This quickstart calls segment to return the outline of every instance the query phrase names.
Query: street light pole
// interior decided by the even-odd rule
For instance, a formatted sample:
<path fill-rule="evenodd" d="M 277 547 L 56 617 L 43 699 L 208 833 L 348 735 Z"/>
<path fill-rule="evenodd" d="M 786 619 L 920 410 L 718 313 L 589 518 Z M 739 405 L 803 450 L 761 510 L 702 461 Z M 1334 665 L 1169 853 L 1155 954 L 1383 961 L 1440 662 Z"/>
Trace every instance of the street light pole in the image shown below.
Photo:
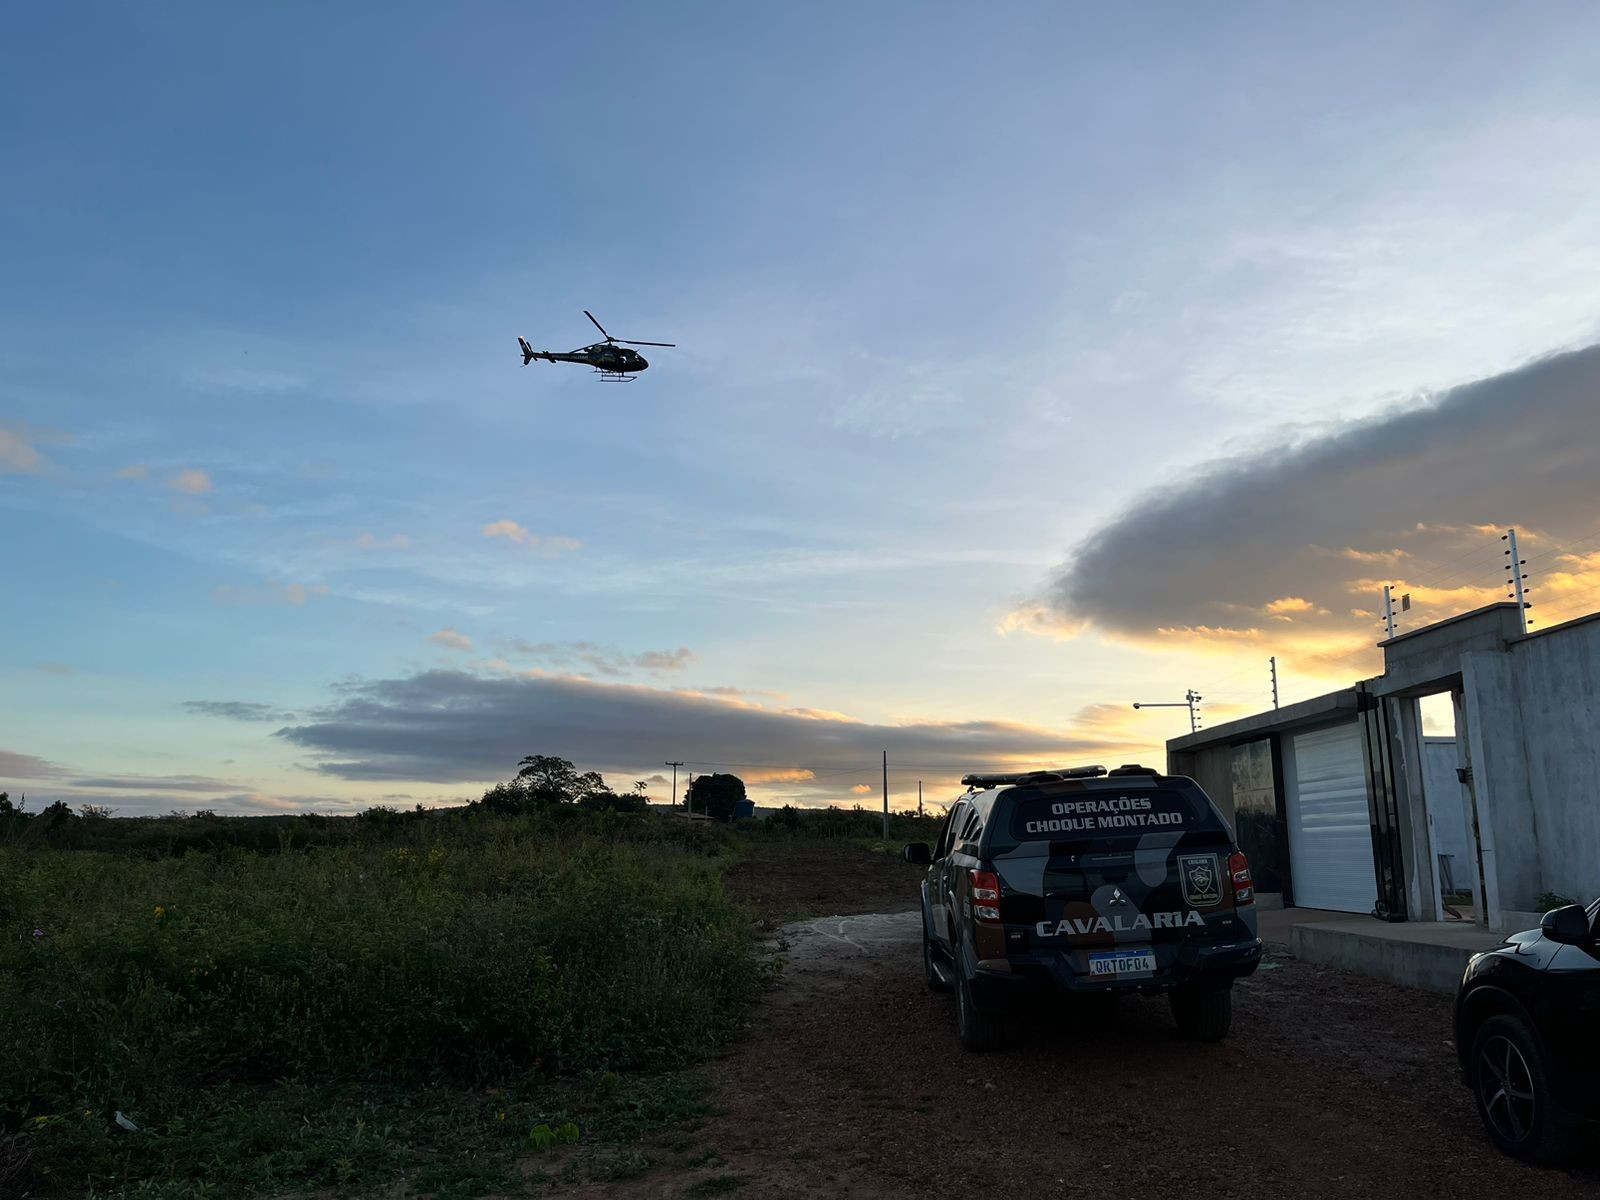
<path fill-rule="evenodd" d="M 1191 688 L 1186 693 L 1186 699 L 1182 702 L 1136 702 L 1131 705 L 1136 710 L 1143 708 L 1158 707 L 1179 707 L 1188 709 L 1191 729 L 1191 733 L 1197 732 L 1199 728 L 1199 719 L 1198 706 L 1203 697 Z"/>

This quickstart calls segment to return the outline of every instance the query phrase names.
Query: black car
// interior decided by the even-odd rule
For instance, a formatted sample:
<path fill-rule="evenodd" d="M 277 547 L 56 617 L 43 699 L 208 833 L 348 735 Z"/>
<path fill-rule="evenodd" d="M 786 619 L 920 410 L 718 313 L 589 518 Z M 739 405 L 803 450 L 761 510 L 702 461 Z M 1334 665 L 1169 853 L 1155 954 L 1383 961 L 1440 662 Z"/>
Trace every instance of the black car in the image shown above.
<path fill-rule="evenodd" d="M 1070 993 L 1166 992 L 1181 1032 L 1195 1039 L 1218 1041 L 1230 1030 L 1232 982 L 1256 970 L 1261 954 L 1249 867 L 1224 819 L 1196 782 L 1134 765 L 1110 771 L 1098 766 L 1018 775 L 967 776 L 969 791 L 951 808 L 935 848 L 919 842 L 905 847 L 906 861 L 929 865 L 921 890 L 925 971 L 931 988 L 956 991 L 958 1034 L 963 1047 L 978 1052 L 1004 1043 L 1007 1002 L 1030 985 Z"/>
<path fill-rule="evenodd" d="M 1466 1084 L 1472 1088 L 1485 1129 L 1501 1151 L 1532 1162 L 1548 1163 L 1562 1160 L 1586 1123 L 1600 1119 L 1600 945 L 1597 941 L 1600 900 L 1586 908 L 1574 904 L 1545 914 L 1540 928 L 1512 935 L 1503 946 L 1473 956 L 1464 974 L 1455 1004 L 1455 1041 Z"/>

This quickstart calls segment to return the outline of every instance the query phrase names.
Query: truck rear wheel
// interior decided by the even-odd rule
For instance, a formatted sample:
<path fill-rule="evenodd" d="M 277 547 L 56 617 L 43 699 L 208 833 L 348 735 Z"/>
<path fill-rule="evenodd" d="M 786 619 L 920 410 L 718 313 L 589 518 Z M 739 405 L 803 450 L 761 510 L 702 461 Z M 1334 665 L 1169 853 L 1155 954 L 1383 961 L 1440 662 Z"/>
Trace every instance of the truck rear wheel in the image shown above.
<path fill-rule="evenodd" d="M 959 1042 L 968 1052 L 981 1053 L 1003 1048 L 1007 1040 L 1003 1010 L 994 1007 L 981 1005 L 977 1002 L 972 984 L 960 966 L 958 949 L 955 971 L 956 975 L 957 1024 Z"/>
<path fill-rule="evenodd" d="M 1231 1025 L 1231 985 L 1218 988 L 1178 988 L 1169 993 L 1169 1000 L 1180 1034 L 1187 1039 L 1206 1042 L 1220 1042 L 1228 1035 Z"/>

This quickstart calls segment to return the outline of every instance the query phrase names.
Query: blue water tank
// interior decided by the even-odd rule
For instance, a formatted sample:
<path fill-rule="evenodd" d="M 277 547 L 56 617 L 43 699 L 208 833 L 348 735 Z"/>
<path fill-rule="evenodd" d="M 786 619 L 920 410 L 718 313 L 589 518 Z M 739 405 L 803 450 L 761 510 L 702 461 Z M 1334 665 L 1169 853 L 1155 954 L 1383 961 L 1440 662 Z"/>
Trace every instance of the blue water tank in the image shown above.
<path fill-rule="evenodd" d="M 735 806 L 734 817 L 735 820 L 747 819 L 753 819 L 754 815 L 754 802 L 748 799 L 737 801 Z"/>

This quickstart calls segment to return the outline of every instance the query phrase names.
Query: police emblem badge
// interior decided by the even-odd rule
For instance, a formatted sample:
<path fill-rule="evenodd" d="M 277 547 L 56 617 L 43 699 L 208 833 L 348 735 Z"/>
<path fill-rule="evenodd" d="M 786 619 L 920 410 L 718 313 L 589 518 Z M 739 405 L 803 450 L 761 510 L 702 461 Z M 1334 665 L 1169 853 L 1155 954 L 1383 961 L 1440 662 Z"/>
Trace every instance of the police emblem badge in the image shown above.
<path fill-rule="evenodd" d="M 1221 901 L 1220 884 L 1220 872 L 1216 855 L 1212 854 L 1180 855 L 1178 862 L 1184 901 L 1195 907 L 1206 907 L 1218 905 Z"/>

